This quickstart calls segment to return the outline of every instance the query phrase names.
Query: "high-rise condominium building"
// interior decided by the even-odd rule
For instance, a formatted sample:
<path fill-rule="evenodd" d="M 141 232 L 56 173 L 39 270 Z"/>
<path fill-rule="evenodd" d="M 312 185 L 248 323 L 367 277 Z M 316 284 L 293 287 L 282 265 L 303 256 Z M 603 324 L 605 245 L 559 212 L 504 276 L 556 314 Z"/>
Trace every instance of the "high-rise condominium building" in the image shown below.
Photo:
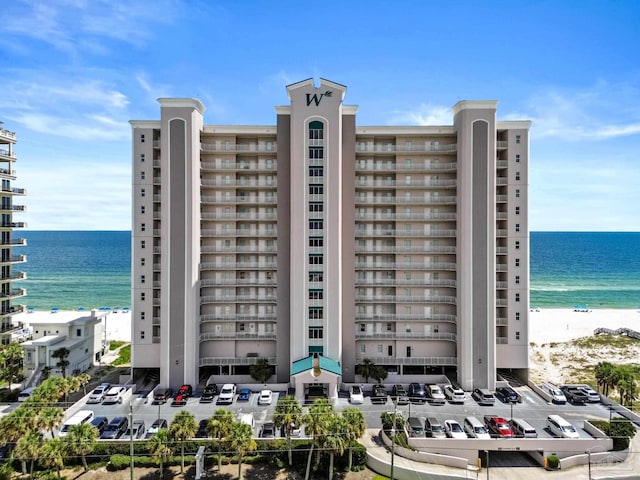
<path fill-rule="evenodd" d="M 25 189 L 12 187 L 11 182 L 16 179 L 14 164 L 16 157 L 14 146 L 17 141 L 16 134 L 3 128 L 3 122 L 0 122 L 0 178 L 2 182 L 2 188 L 0 192 L 1 207 L 0 212 L 2 219 L 0 226 L 1 237 L 0 248 L 0 343 L 5 344 L 12 342 L 12 335 L 18 330 L 22 330 L 22 325 L 12 321 L 13 315 L 22 311 L 23 307 L 12 303 L 17 299 L 24 296 L 27 292 L 22 288 L 13 288 L 12 282 L 25 278 L 25 273 L 14 270 L 14 265 L 25 262 L 26 256 L 14 254 L 14 247 L 27 244 L 24 238 L 14 238 L 14 228 L 24 228 L 24 222 L 16 222 L 13 218 L 14 213 L 24 211 L 24 206 L 14 204 L 14 198 L 25 194 Z"/>
<path fill-rule="evenodd" d="M 529 121 L 496 121 L 496 101 L 460 101 L 453 107 L 452 126 L 358 126 L 356 119 L 357 107 L 342 104 L 347 87 L 322 79 L 318 87 L 309 79 L 288 86 L 289 105 L 276 107 L 275 124 L 263 126 L 204 125 L 204 104 L 193 98 L 160 98 L 160 120 L 131 122 L 133 135 L 133 246 L 132 250 L 133 364 L 135 371 L 159 368 L 161 384 L 173 386 L 212 377 L 219 382 L 248 382 L 251 365 L 264 358 L 274 370 L 273 382 L 292 383 L 298 391 L 314 382 L 333 388 L 337 382 L 362 381 L 358 367 L 365 359 L 385 368 L 390 382 L 403 383 L 432 374 L 447 374 L 466 388 L 494 386 L 498 368 L 526 375 L 528 366 L 527 339 L 529 269 L 528 194 Z"/>

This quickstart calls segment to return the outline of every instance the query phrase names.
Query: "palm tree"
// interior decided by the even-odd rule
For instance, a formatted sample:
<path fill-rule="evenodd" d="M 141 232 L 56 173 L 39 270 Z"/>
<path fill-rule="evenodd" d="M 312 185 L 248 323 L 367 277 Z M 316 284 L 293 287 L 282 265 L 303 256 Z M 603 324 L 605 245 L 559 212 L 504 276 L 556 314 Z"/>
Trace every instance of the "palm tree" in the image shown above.
<path fill-rule="evenodd" d="M 344 417 L 333 414 L 330 419 L 327 425 L 327 435 L 323 438 L 323 442 L 322 446 L 324 450 L 329 452 L 330 457 L 329 468 L 329 480 L 332 480 L 333 476 L 335 454 L 343 455 L 347 440 L 345 436 L 346 426 Z"/>
<path fill-rule="evenodd" d="M 20 344 L 16 343 L 11 343 L 9 344 L 0 346 L 0 379 L 4 380 L 10 384 L 14 383 L 21 375 L 23 366 L 24 350 Z"/>
<path fill-rule="evenodd" d="M 57 359 L 58 361 L 55 365 L 60 368 L 62 372 L 62 377 L 66 379 L 66 369 L 70 363 L 68 360 L 70 354 L 70 350 L 64 347 L 62 347 L 55 350 L 51 355 L 51 357 Z"/>
<path fill-rule="evenodd" d="M 223 440 L 229 437 L 231 431 L 231 427 L 233 423 L 233 414 L 224 408 L 219 408 L 215 411 L 213 416 L 209 418 L 206 430 L 208 435 L 209 436 L 217 440 L 218 457 L 218 473 L 221 469 L 222 457 L 221 445 Z"/>
<path fill-rule="evenodd" d="M 630 406 L 636 397 L 637 392 L 636 375 L 632 367 L 628 365 L 620 365 L 615 368 L 616 374 L 616 385 L 620 398 L 620 404 Z"/>
<path fill-rule="evenodd" d="M 87 393 L 87 388 L 86 388 L 89 383 L 91 379 L 91 376 L 86 373 L 83 373 L 77 376 L 80 386 L 83 390 L 83 394 L 86 395 Z"/>
<path fill-rule="evenodd" d="M 29 475 L 32 480 L 33 478 L 33 470 L 35 461 L 40 455 L 44 441 L 40 432 L 33 430 L 31 430 L 19 439 L 14 450 L 15 456 L 23 462 L 23 472 L 24 470 L 24 464 L 28 461 L 30 462 Z"/>
<path fill-rule="evenodd" d="M 242 471 L 241 473 L 242 460 L 245 454 L 256 449 L 257 445 L 253 437 L 252 427 L 245 423 L 234 421 L 231 426 L 231 430 L 229 436 L 229 442 L 230 446 L 236 453 L 238 457 L 238 478 L 242 480 Z"/>
<path fill-rule="evenodd" d="M 193 414 L 185 410 L 181 410 L 174 418 L 170 426 L 170 436 L 181 443 L 181 454 L 182 458 L 181 465 L 181 474 L 183 474 L 184 468 L 184 448 L 186 440 L 193 438 L 198 428 L 198 425 Z"/>
<path fill-rule="evenodd" d="M 160 473 L 160 478 L 163 479 L 163 461 L 171 454 L 172 450 L 169 445 L 170 435 L 168 429 L 164 428 L 159 430 L 156 434 L 152 436 L 148 443 L 149 453 L 159 461 Z"/>
<path fill-rule="evenodd" d="M 381 383 L 387 378 L 388 374 L 387 370 L 382 366 L 374 366 L 374 367 L 371 373 L 372 378 L 374 378 L 379 384 Z"/>
<path fill-rule="evenodd" d="M 86 459 L 86 455 L 92 452 L 97 443 L 98 435 L 98 430 L 89 423 L 80 424 L 70 427 L 67 436 L 65 437 L 65 441 L 68 450 L 71 455 L 81 455 L 84 471 L 88 472 L 88 467 Z"/>
<path fill-rule="evenodd" d="M 603 362 L 598 362 L 596 366 L 594 371 L 597 383 L 598 388 L 600 388 L 603 394 L 607 396 L 611 387 L 615 386 L 613 381 L 615 374 L 615 368 L 613 364 L 604 360 Z"/>
<path fill-rule="evenodd" d="M 268 359 L 264 358 L 258 358 L 256 363 L 250 366 L 249 373 L 253 379 L 260 383 L 265 383 L 273 374 L 273 370 L 269 364 Z"/>
<path fill-rule="evenodd" d="M 376 366 L 372 360 L 366 358 L 357 366 L 358 372 L 363 378 L 364 376 L 365 383 L 369 383 L 369 378 L 372 377 Z"/>
<path fill-rule="evenodd" d="M 55 429 L 61 426 L 64 420 L 64 412 L 62 408 L 53 406 L 49 406 L 41 409 L 37 415 L 37 420 L 40 427 L 46 430 L 49 430 L 51 434 L 51 438 L 54 438 L 54 429 Z"/>
<path fill-rule="evenodd" d="M 55 467 L 58 479 L 61 479 L 60 471 L 64 464 L 64 458 L 66 454 L 66 442 L 58 438 L 52 438 L 45 443 L 42 447 L 40 457 L 40 462 L 46 467 L 48 468 Z"/>
<path fill-rule="evenodd" d="M 349 459 L 348 470 L 350 471 L 352 467 L 352 444 L 360 438 L 361 438 L 366 429 L 366 423 L 364 414 L 361 409 L 354 407 L 348 407 L 342 410 L 341 414 L 344 420 L 345 433 L 348 441 L 349 455 Z"/>
<path fill-rule="evenodd" d="M 294 427 L 298 427 L 301 425 L 303 416 L 302 409 L 299 400 L 293 396 L 286 396 L 280 398 L 273 414 L 273 418 L 276 428 L 283 428 L 286 435 L 288 446 L 288 455 L 289 465 L 292 466 L 291 432 Z"/>
<path fill-rule="evenodd" d="M 309 478 L 311 462 L 314 445 L 318 446 L 323 443 L 323 439 L 326 435 L 328 430 L 328 424 L 333 414 L 333 405 L 329 403 L 327 399 L 320 398 L 315 400 L 313 404 L 309 407 L 308 412 L 304 417 L 305 428 L 307 435 L 313 436 L 313 442 L 311 445 L 307 462 L 307 467 L 305 476 L 305 480 Z M 316 464 L 320 462 L 320 451 L 318 448 Z"/>

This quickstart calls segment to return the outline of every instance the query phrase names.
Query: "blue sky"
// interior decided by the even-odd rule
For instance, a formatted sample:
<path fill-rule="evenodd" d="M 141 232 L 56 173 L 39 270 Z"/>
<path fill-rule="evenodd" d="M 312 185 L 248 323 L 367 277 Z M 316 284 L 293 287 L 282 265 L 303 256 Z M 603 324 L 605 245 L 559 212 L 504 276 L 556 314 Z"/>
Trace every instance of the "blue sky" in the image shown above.
<path fill-rule="evenodd" d="M 32 230 L 130 230 L 131 155 L 129 119 L 158 119 L 158 96 L 197 97 L 206 105 L 206 124 L 275 124 L 274 106 L 288 104 L 285 85 L 311 77 L 322 77 L 348 86 L 345 104 L 359 105 L 358 125 L 417 124 L 452 124 L 451 107 L 461 99 L 499 99 L 498 120 L 533 119 L 530 168 L 530 230 L 640 231 L 640 169 L 640 1 L 553 1 L 501 2 L 353 1 L 349 2 L 136 0 L 132 2 L 97 0 L 13 0 L 3 5 L 0 26 L 0 58 L 3 68 L 0 95 L 0 121 L 19 136 L 16 186 L 27 188 L 27 212 L 19 216 Z"/>

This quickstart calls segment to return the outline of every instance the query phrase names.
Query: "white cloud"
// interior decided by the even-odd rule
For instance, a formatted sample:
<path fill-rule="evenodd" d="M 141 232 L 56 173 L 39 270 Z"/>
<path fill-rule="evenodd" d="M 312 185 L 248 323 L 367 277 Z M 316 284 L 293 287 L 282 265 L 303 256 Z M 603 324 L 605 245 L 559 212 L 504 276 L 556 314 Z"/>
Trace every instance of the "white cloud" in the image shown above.
<path fill-rule="evenodd" d="M 403 124 L 414 125 L 432 126 L 445 125 L 451 125 L 453 120 L 453 115 L 450 107 L 432 105 L 422 103 L 416 109 L 403 111 L 395 111 L 388 120 L 386 124 L 393 125 Z"/>

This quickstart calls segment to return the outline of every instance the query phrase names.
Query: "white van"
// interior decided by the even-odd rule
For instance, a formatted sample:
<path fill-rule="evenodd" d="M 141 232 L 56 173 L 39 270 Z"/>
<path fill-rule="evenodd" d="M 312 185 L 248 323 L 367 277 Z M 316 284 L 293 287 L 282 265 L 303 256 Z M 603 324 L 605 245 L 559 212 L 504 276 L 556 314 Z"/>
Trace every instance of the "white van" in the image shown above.
<path fill-rule="evenodd" d="M 18 396 L 18 402 L 23 402 L 29 398 L 35 389 L 35 387 L 30 387 L 21 391 Z"/>
<path fill-rule="evenodd" d="M 67 435 L 70 428 L 76 425 L 87 423 L 92 421 L 94 417 L 94 412 L 89 410 L 81 410 L 77 412 L 65 422 L 59 432 L 59 437 L 63 437 Z"/>
<path fill-rule="evenodd" d="M 251 413 L 243 413 L 245 414 L 240 414 L 238 418 L 239 422 L 249 425 L 252 429 L 252 431 L 255 427 L 255 422 L 254 415 Z"/>
<path fill-rule="evenodd" d="M 492 439 L 484 424 L 475 417 L 469 416 L 464 419 L 463 426 L 464 430 L 470 438 L 487 439 Z"/>
<path fill-rule="evenodd" d="M 567 400 L 565 396 L 561 390 L 555 385 L 550 383 L 543 383 L 540 387 L 544 392 L 551 396 L 552 403 L 557 404 L 566 404 Z"/>
<path fill-rule="evenodd" d="M 523 419 L 515 418 L 509 421 L 511 428 L 514 433 L 515 437 L 528 438 L 537 438 L 538 436 L 537 431 L 527 422 Z"/>
<path fill-rule="evenodd" d="M 575 439 L 580 438 L 579 434 L 575 428 L 575 427 L 562 417 L 558 415 L 551 415 L 547 417 L 547 427 L 552 434 L 557 437 Z"/>

